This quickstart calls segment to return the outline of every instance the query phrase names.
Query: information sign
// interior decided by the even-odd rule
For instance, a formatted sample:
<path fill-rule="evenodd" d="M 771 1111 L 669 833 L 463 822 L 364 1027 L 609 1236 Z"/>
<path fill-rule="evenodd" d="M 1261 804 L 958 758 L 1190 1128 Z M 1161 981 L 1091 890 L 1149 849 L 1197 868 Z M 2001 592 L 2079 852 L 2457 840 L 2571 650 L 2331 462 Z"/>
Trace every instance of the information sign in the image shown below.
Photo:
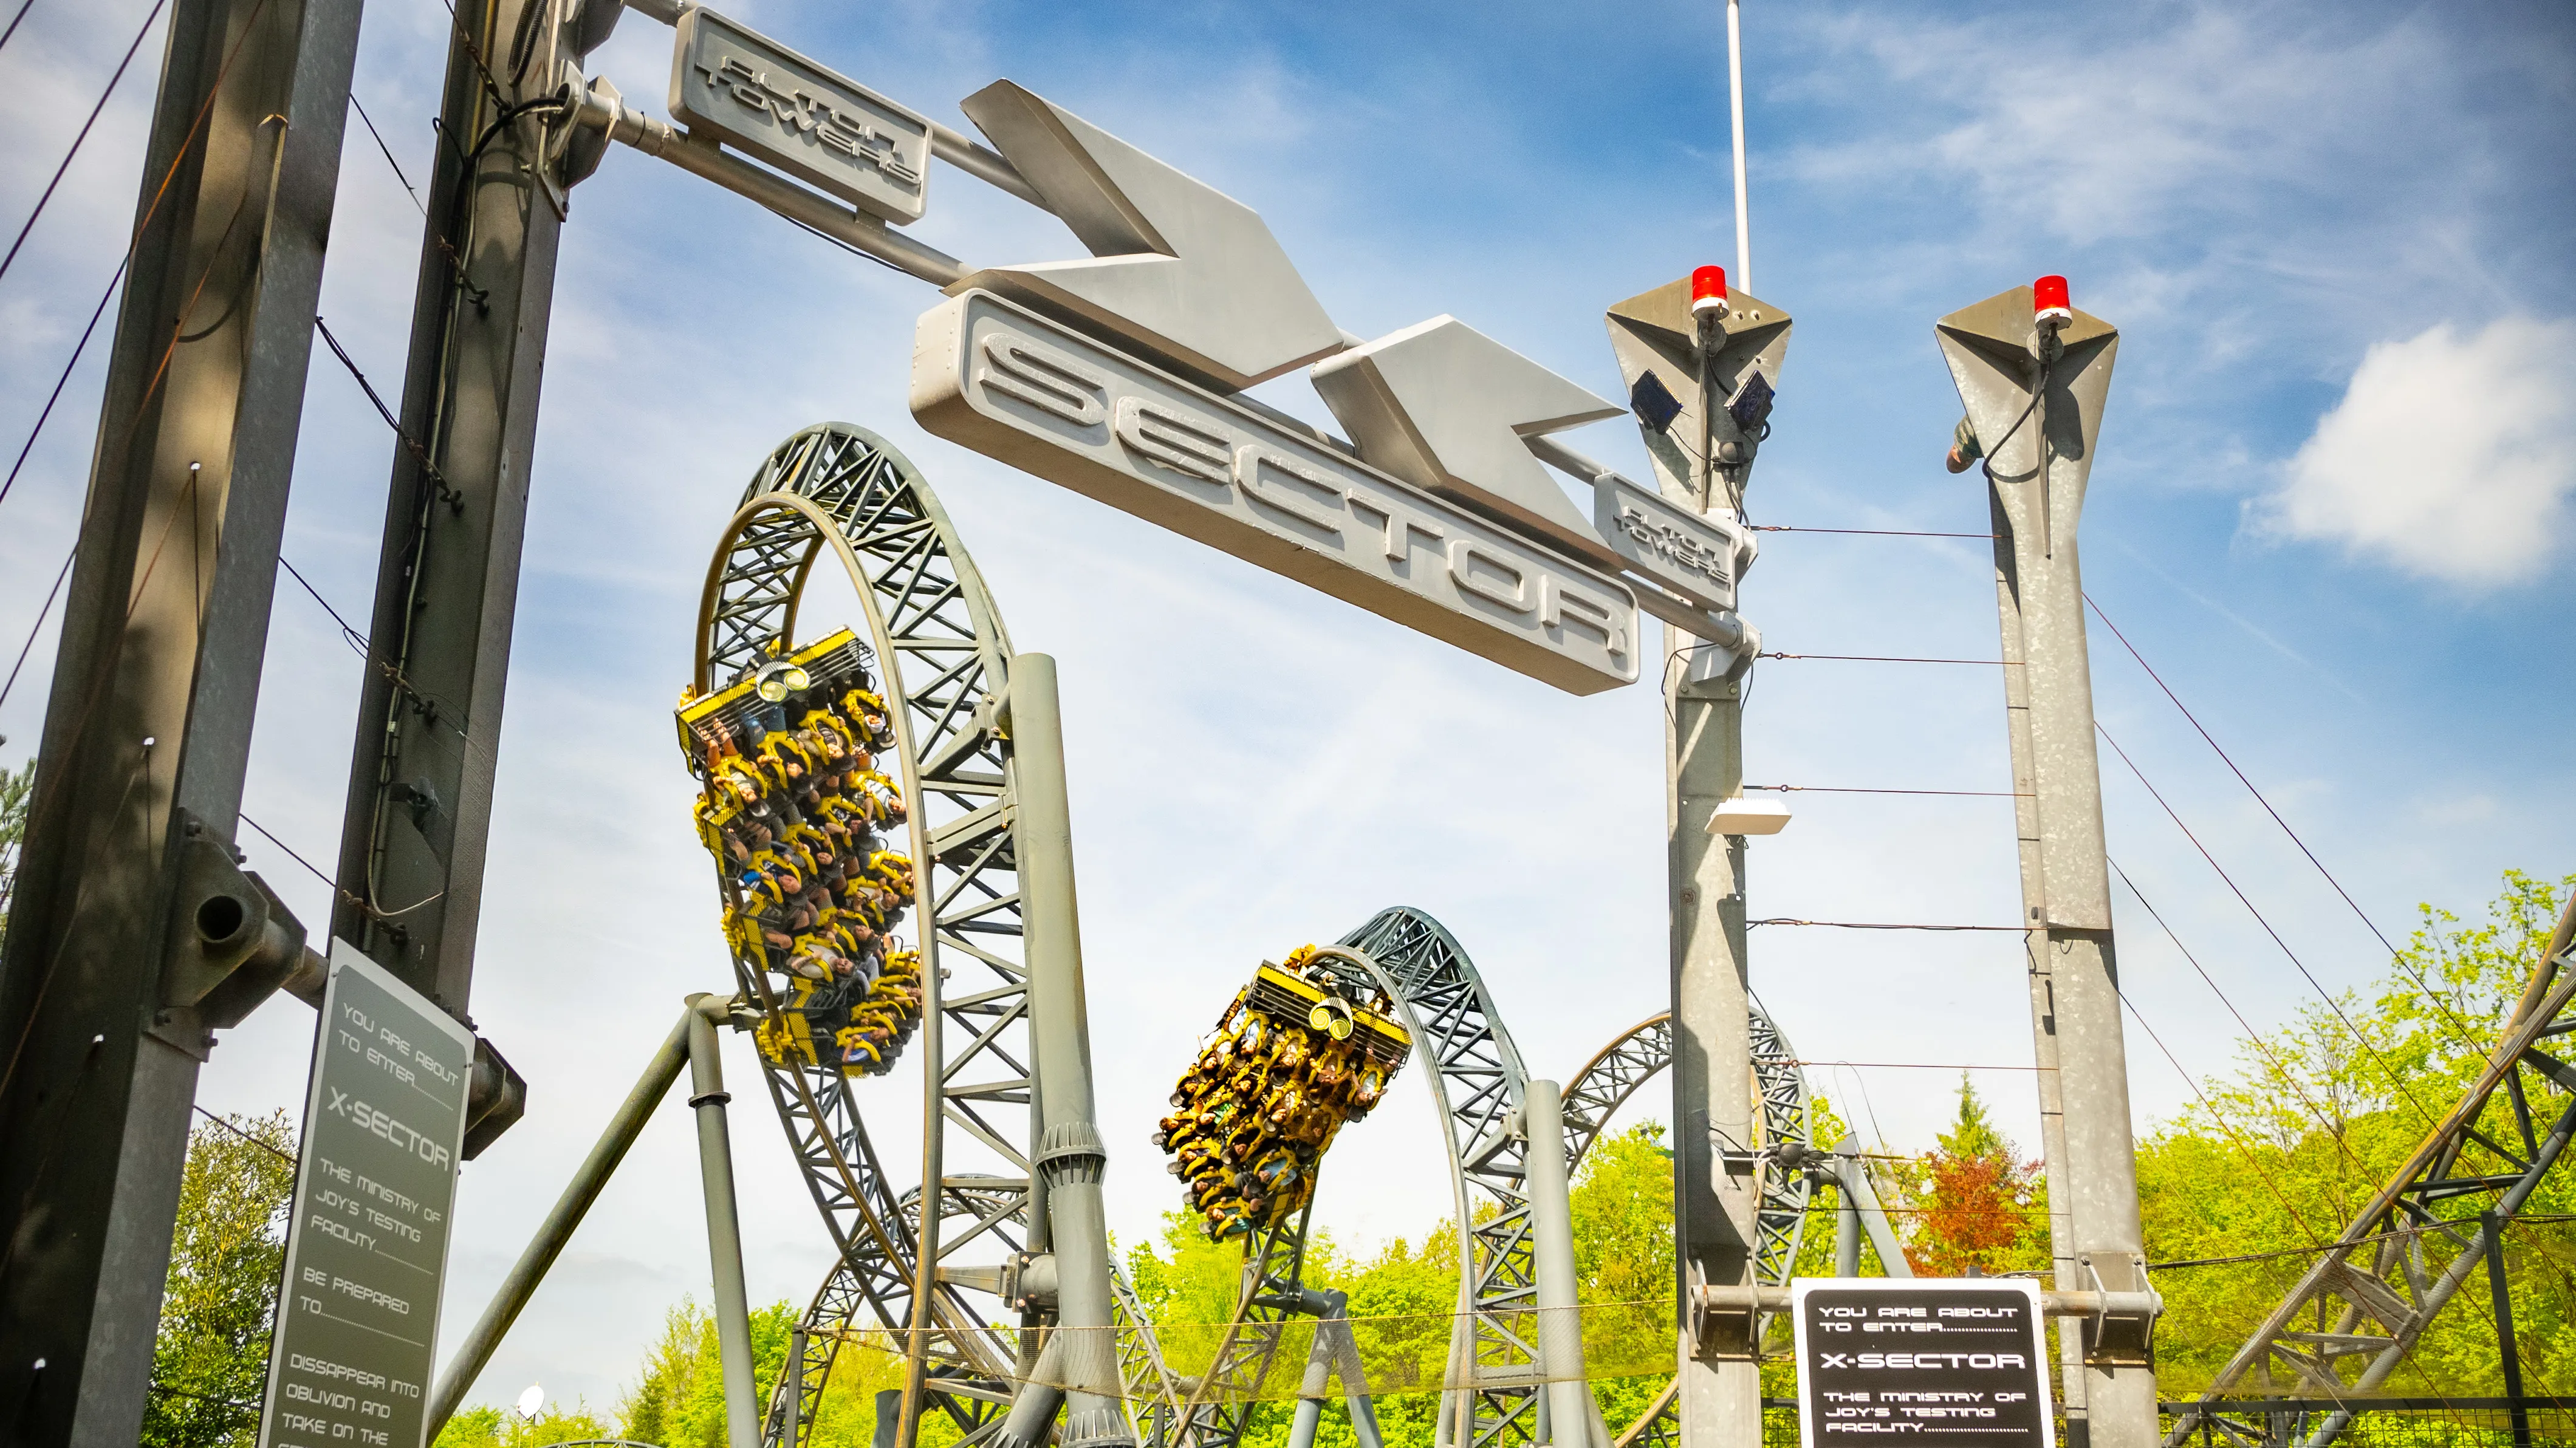
<path fill-rule="evenodd" d="M 472 1033 L 345 942 L 334 940 L 313 1065 L 260 1438 L 261 1448 L 421 1448 L 473 1047 Z"/>
<path fill-rule="evenodd" d="M 1586 694 L 1634 682 L 1638 677 L 1636 599 L 1626 586 L 1354 458 L 1321 437 L 1132 359 L 980 288 L 966 291 L 925 315 L 918 324 L 910 406 L 931 432 L 1573 693 Z"/>
<path fill-rule="evenodd" d="M 1966 1448 L 2054 1448 L 2040 1292 L 2029 1279 L 1915 1279 L 1797 1279 L 1791 1286 L 1803 1448 L 1831 1448 L 1913 1438 Z"/>
<path fill-rule="evenodd" d="M 925 210 L 930 155 L 929 124 L 921 115 L 723 16 L 693 4 L 680 10 L 670 100 L 673 115 L 695 133 L 704 132 L 897 225 L 918 220 Z"/>

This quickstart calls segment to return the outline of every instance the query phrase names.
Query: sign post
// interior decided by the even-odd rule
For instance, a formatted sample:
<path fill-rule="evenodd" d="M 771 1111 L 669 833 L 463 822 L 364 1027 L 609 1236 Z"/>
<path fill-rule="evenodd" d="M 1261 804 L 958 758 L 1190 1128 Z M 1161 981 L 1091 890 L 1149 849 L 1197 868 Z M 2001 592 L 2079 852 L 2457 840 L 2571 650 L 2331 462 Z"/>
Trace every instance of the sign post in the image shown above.
<path fill-rule="evenodd" d="M 422 1448 L 440 1297 L 474 1047 L 471 1032 L 346 942 L 335 939 L 316 1044 L 259 1448 Z"/>
<path fill-rule="evenodd" d="M 1917 1279 L 1796 1279 L 1791 1288 L 1802 1448 L 1831 1448 L 1920 1436 L 1963 1448 L 2055 1448 L 2040 1291 L 2030 1279 Z"/>

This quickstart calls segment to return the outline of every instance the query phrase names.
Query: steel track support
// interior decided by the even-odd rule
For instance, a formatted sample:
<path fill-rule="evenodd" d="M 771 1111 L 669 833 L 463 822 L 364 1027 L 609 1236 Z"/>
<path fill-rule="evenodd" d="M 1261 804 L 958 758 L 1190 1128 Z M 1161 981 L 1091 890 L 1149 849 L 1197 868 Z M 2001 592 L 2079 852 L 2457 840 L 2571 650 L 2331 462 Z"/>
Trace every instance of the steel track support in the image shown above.
<path fill-rule="evenodd" d="M 1587 1448 L 1593 1407 L 1584 1360 L 1583 1330 L 1570 1208 L 1570 1189 L 1560 1088 L 1553 1080 L 1531 1079 L 1524 1089 L 1522 1118 L 1528 1144 L 1525 1155 L 1538 1319 L 1537 1338 L 1549 1418 L 1547 1440 L 1552 1448 Z"/>
<path fill-rule="evenodd" d="M 1032 1164 L 1033 1185 L 1041 1186 L 1057 1280 L 1057 1323 L 1048 1351 L 1060 1350 L 1067 1409 L 1064 1448 L 1114 1448 L 1136 1442 L 1121 1402 L 1102 1183 L 1107 1155 L 1096 1127 L 1060 703 L 1054 659 L 1026 652 L 1010 659 L 1005 718 L 1012 794 L 1017 810 L 1013 839 L 1020 891 L 1040 1139 Z M 1032 1448 L 1045 1440 L 1046 1423 L 1027 1439 L 1014 1415 L 1007 1448 Z"/>
<path fill-rule="evenodd" d="M 191 867 L 212 851 L 229 874 L 335 191 L 359 20 L 357 0 L 181 0 L 172 7 L 159 91 L 144 154 L 133 238 L 0 975 L 0 1372 L 0 1443 L 132 1445 L 144 1410 L 198 1072 L 218 1027 L 234 1024 L 275 984 L 190 987 L 179 954 L 206 883 Z M 270 898 L 269 924 L 303 933 Z"/>
<path fill-rule="evenodd" d="M 434 1442 L 625 1156 L 688 1060 L 693 1006 L 668 1035 L 587 1156 L 437 1380 L 426 1419 L 425 1437 Z"/>

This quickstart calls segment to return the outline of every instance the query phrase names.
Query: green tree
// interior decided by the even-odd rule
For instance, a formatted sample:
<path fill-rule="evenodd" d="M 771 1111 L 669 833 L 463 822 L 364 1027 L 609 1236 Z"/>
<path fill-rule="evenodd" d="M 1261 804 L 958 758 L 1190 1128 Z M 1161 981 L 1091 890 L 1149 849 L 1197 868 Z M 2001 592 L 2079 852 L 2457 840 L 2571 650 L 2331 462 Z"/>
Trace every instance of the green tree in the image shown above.
<path fill-rule="evenodd" d="M 2416 930 L 2375 986 L 2305 1007 L 2292 1022 L 2240 1043 L 2238 1071 L 2202 1084 L 2194 1105 L 2147 1136 L 2139 1150 L 2139 1182 L 2150 1261 L 2208 1263 L 2170 1267 L 2155 1276 L 2168 1305 L 2158 1329 L 2159 1387 L 2169 1395 L 2205 1384 L 2305 1269 L 2312 1245 L 2338 1234 L 2473 1083 L 2537 965 L 2566 890 L 2576 884 L 2507 871 L 2501 892 L 2476 924 L 2427 904 Z M 2576 1382 L 2576 1242 L 2563 1215 L 2576 1211 L 2576 1180 L 2563 1169 L 2544 1178 L 2506 1242 L 2526 1385 Z M 2501 1369 L 2482 1279 L 2476 1278 L 2428 1327 L 2390 1390 L 2455 1395 L 2501 1391 Z M 2500 1091 L 2489 1100 L 2479 1127 L 2490 1142 L 2519 1146 L 2512 1098 Z M 2529 1095 L 2529 1113 L 2544 1126 L 2568 1108 L 2568 1093 L 2552 1085 Z M 2514 1166 L 2482 1142 L 2466 1151 L 2460 1170 L 2513 1172 Z M 2472 1216 L 2489 1198 L 2478 1195 L 2431 1206 L 2439 1217 Z M 2435 1272 L 2452 1249 L 2434 1235 L 2423 1244 Z"/>
<path fill-rule="evenodd" d="M 436 1439 L 436 1448 L 532 1448 L 613 1436 L 609 1427 L 579 1401 L 571 1409 L 549 1404 L 532 1418 L 519 1416 L 515 1411 L 486 1405 L 462 1409 L 452 1416 Z"/>
<path fill-rule="evenodd" d="M 8 912 L 24 838 L 35 768 L 33 759 L 17 770 L 0 767 L 0 945 L 5 945 Z"/>
<path fill-rule="evenodd" d="M 295 1136 L 281 1110 L 263 1118 L 234 1117 L 202 1123 L 192 1132 L 155 1348 L 153 1376 L 139 1442 L 148 1448 L 212 1448 L 253 1443 L 263 1394 L 284 1250 L 285 1223 L 293 1185 Z"/>

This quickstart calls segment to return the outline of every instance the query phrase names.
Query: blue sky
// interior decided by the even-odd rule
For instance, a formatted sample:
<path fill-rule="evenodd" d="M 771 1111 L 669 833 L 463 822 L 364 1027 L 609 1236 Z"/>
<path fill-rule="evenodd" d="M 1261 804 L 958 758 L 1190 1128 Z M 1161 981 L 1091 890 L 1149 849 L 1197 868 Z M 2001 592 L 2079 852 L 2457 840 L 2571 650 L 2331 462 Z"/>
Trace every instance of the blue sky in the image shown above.
<path fill-rule="evenodd" d="M 1798 318 L 1749 508 L 1765 524 L 1982 532 L 1983 486 L 1937 465 L 1958 405 L 1930 340 L 1935 316 L 2051 270 L 2124 335 L 2083 534 L 2088 589 L 2386 932 L 2426 899 L 2469 912 L 2506 867 L 2568 871 L 2576 482 L 2575 27 L 2556 5 L 1768 6 L 1746 10 L 1756 292 Z M 1533 1066 L 1562 1076 L 1658 1002 L 1665 967 L 1658 708 L 1649 686 L 1577 701 L 920 434 L 902 407 L 912 321 L 935 294 L 623 149 L 577 194 L 563 252 L 474 1013 L 532 1082 L 530 1118 L 466 1174 L 446 1330 L 469 1318 L 687 992 L 725 973 L 667 726 L 707 548 L 754 463 L 795 427 L 833 417 L 884 431 L 929 473 L 994 587 L 1018 644 L 1061 659 L 1114 1222 L 1132 1241 L 1172 1199 L 1146 1135 L 1168 1081 L 1250 964 L 1407 902 L 1443 918 L 1477 957 Z M 760 5 L 741 18 L 954 125 L 954 100 L 1007 75 L 1260 209 L 1342 327 L 1370 337 L 1449 312 L 1597 391 L 1618 392 L 1600 310 L 1705 261 L 1733 263 L 1719 7 Z M 1999 938 L 1763 929 L 1752 980 L 1808 1058 L 2011 1066 L 2030 1060 L 2017 950 Z M 1747 719 L 1748 776 L 1761 783 L 2003 789 L 2001 690 L 1990 669 L 1777 661 L 1761 668 Z M 685 1122 L 656 1125 L 482 1385 L 611 1405 L 665 1304 L 705 1287 Z M 1995 924 L 2018 913 L 2003 800 L 1808 795 L 1748 871 L 1757 915 Z M 1992 577 L 1982 542 L 1771 533 L 1746 585 L 1744 612 L 1789 652 L 1993 657 Z M 2380 969 L 2372 938 L 2115 642 L 2094 631 L 2099 716 L 2317 978 L 2339 989 Z M 101 288 L 131 212 L 155 38 L 0 289 L 0 445 L 22 438 Z M 279 591 L 247 811 L 317 863 L 333 857 L 358 662 L 291 582 Z M 2105 755 L 2111 851 L 2252 1021 L 2280 1021 L 2314 993 L 2136 781 Z M 318 347 L 286 553 L 349 616 L 364 617 L 392 439 Z M 148 4 L 38 8 L 0 59 L 0 110 L 23 140 L 0 164 L 0 219 L 24 215 Z M 389 394 L 398 379 L 420 220 L 382 155 L 352 126 L 322 311 Z M 75 529 L 96 408 L 99 340 L 0 515 L 0 640 L 15 652 Z M 1444 1208 L 1426 1112 L 1408 1094 L 1342 1139 L 1319 1212 L 1346 1242 L 1422 1233 Z M 415 182 L 423 178 L 447 15 L 430 0 L 379 0 L 367 16 L 358 92 Z M 829 1253 L 774 1132 L 747 1107 L 737 1125 L 756 1295 L 803 1298 Z M 2194 1074 L 2228 1069 L 2234 1031 L 2208 989 L 2123 894 L 2122 976 L 2141 1015 Z M 1056 222 L 943 169 L 919 235 L 973 262 L 1079 256 Z M 202 1098 L 217 1110 L 299 1105 L 311 1018 L 281 1002 L 218 1049 Z M 1811 1081 L 1901 1150 L 1928 1145 L 1954 1077 L 1820 1066 Z M 631 15 L 592 66 L 661 114 L 668 32 Z M 2130 1079 L 2141 1130 L 2189 1099 L 2182 1075 L 2133 1030 Z M 0 718 L 12 759 L 38 734 L 52 620 Z M 325 916 L 321 883 L 246 833 L 253 861 L 310 921 Z M 2002 1120 L 2036 1154 L 2027 1072 L 1983 1078 Z M 1635 472 L 1643 452 L 1615 420 L 1568 439 Z M 1313 391 L 1294 374 L 1260 394 L 1321 422 Z"/>

